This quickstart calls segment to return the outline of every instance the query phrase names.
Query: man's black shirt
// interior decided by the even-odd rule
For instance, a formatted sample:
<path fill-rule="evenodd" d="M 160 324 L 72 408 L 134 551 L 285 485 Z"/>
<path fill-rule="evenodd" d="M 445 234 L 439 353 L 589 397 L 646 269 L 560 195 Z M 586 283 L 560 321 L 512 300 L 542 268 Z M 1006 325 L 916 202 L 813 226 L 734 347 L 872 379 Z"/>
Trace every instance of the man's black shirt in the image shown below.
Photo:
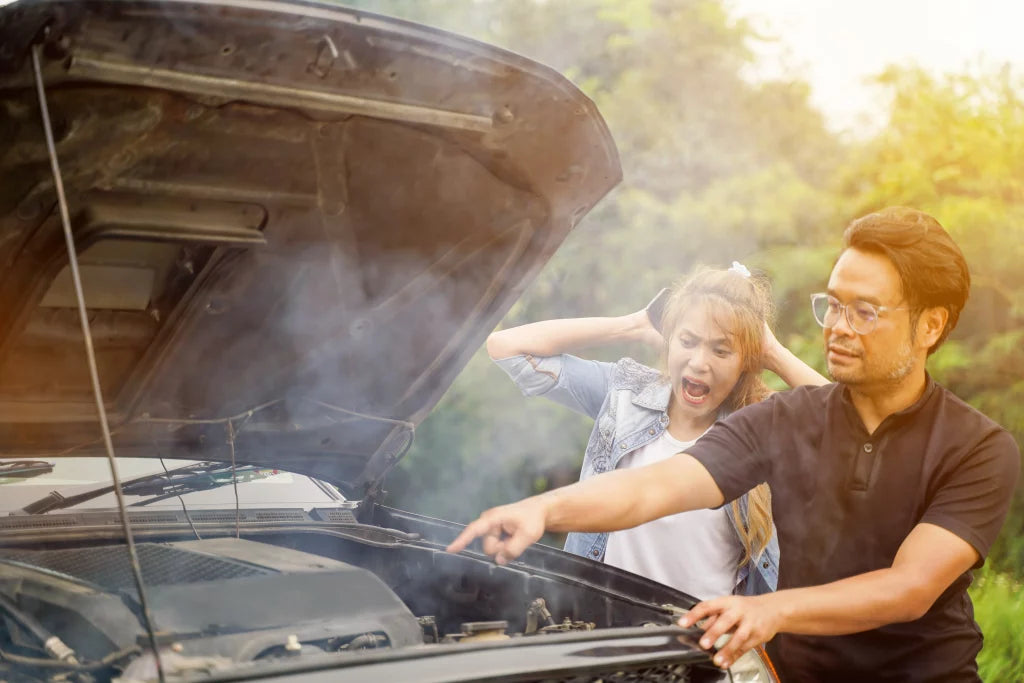
<path fill-rule="evenodd" d="M 869 435 L 842 384 L 797 388 L 736 412 L 719 423 L 687 451 L 708 469 L 728 502 L 762 482 L 769 483 L 781 554 L 779 589 L 818 585 L 891 566 L 899 547 L 918 523 L 929 523 L 947 529 L 972 545 L 984 559 L 1006 516 L 1020 467 L 1020 454 L 1011 434 L 928 378 L 923 396 L 912 406 L 887 418 Z M 966 590 L 973 576 L 968 572 L 958 577 L 921 619 L 845 636 L 777 635 L 772 647 L 784 682 L 863 680 L 923 681 L 978 680 L 975 658 L 983 643 Z"/>

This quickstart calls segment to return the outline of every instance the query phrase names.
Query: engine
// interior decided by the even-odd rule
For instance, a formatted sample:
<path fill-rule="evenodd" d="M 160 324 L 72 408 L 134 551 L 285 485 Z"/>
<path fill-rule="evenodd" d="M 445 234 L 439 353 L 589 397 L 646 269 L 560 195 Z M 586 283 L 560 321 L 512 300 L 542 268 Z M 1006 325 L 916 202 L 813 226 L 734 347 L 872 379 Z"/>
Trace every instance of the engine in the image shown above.
<path fill-rule="evenodd" d="M 154 626 L 162 646 L 172 653 L 172 660 L 188 660 L 190 666 L 211 669 L 234 662 L 305 653 L 422 644 L 424 637 L 420 621 L 390 589 L 371 572 L 332 559 L 240 539 L 224 538 L 164 544 L 148 543 L 136 545 Z M 19 614 L 61 639 L 80 661 L 100 661 L 116 652 L 129 652 L 149 644 L 125 547 L 116 546 L 49 550 L 0 550 L 0 592 Z M 8 629 L 0 637 L 5 655 L 33 649 L 33 642 L 17 619 L 6 613 Z"/>
<path fill-rule="evenodd" d="M 415 615 L 394 590 L 373 572 L 329 557 L 244 539 L 218 538 L 170 543 L 141 543 L 136 546 L 165 674 L 212 672 L 259 660 L 381 648 L 399 648 L 427 643 L 456 643 L 509 638 L 507 621 L 464 622 L 455 630 L 449 616 Z M 39 550 L 0 548 L 0 638 L 0 655 L 20 676 L 44 680 L 69 671 L 42 666 L 47 655 L 39 642 L 52 635 L 63 648 L 55 656 L 69 662 L 88 662 L 90 674 L 98 679 L 155 680 L 156 671 L 126 548 L 118 545 Z M 594 624 L 570 619 L 556 620 L 542 598 L 536 598 L 517 622 L 525 635 L 594 628 Z"/>

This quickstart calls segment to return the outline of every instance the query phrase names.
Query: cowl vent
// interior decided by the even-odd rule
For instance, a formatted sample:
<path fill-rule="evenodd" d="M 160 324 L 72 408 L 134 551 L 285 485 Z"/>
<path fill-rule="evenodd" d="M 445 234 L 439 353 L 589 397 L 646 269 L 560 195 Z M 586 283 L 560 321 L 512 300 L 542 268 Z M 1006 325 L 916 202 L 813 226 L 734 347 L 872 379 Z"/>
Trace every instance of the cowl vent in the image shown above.
<path fill-rule="evenodd" d="M 127 552 L 123 546 L 34 551 L 11 549 L 0 549 L 0 561 L 14 561 L 53 571 L 110 590 L 133 589 L 134 585 Z M 255 566 L 229 559 L 180 549 L 162 544 L 145 543 L 136 545 L 145 585 L 177 585 L 278 573 L 269 569 Z"/>

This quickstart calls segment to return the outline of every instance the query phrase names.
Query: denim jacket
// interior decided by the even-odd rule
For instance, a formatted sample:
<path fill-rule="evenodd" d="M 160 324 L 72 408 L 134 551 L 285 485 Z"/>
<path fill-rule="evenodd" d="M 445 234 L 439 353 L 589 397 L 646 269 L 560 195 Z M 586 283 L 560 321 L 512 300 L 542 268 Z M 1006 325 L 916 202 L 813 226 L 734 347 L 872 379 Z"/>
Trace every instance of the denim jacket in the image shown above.
<path fill-rule="evenodd" d="M 586 360 L 567 354 L 551 357 L 515 356 L 495 361 L 513 380 L 525 396 L 541 395 L 595 419 L 595 424 L 586 448 L 580 480 L 615 469 L 623 456 L 657 439 L 665 430 L 669 420 L 667 411 L 672 388 L 658 371 L 627 358 L 614 363 Z M 763 553 L 740 568 L 734 593 L 751 595 L 774 591 L 777 585 L 779 555 L 778 540 L 774 532 Z M 565 544 L 565 551 L 596 560 L 603 560 L 609 533 L 570 533 Z M 746 494 L 739 499 L 741 516 L 746 524 L 748 505 Z"/>

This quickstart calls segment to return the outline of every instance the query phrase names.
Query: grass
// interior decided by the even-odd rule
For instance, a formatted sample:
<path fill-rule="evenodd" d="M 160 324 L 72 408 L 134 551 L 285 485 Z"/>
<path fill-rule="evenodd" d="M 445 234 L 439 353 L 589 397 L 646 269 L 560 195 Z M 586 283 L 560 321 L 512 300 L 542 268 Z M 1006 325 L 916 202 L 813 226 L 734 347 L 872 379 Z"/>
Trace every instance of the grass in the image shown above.
<path fill-rule="evenodd" d="M 1024 622 L 1024 583 L 1008 575 L 983 570 L 970 590 L 975 610 L 975 617 L 984 634 L 984 646 L 978 658 L 980 676 L 987 683 L 1000 683 L 1012 681 L 1024 681 L 1024 638 L 1020 632 Z"/>

